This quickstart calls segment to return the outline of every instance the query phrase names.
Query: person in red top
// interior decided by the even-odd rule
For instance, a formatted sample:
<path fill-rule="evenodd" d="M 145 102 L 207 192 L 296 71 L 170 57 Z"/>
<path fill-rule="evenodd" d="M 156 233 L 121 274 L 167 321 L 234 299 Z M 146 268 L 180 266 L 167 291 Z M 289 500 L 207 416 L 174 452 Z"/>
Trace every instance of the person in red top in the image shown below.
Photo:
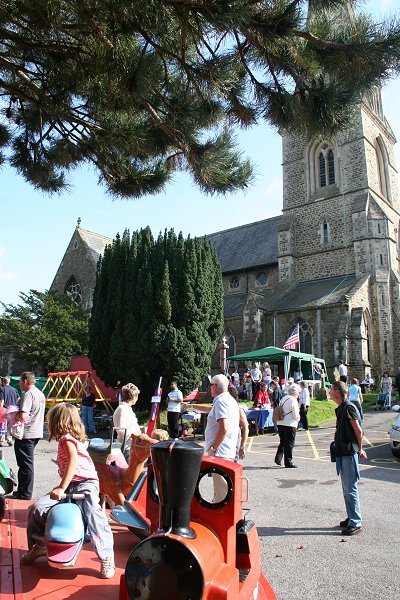
<path fill-rule="evenodd" d="M 269 394 L 268 395 L 268 390 L 265 383 L 261 382 L 259 391 L 257 392 L 253 405 L 255 407 L 264 407 L 265 405 L 270 403 Z"/>
<path fill-rule="evenodd" d="M 21 564 L 31 564 L 41 557 L 46 555 L 46 547 L 34 542 L 39 537 L 44 537 L 46 518 L 50 508 L 60 500 L 65 493 L 86 494 L 85 500 L 78 501 L 86 526 L 87 533 L 97 554 L 101 561 L 101 577 L 107 579 L 113 577 L 115 573 L 113 543 L 113 536 L 105 513 L 101 508 L 99 502 L 99 485 L 98 476 L 92 460 L 87 451 L 85 430 L 76 407 L 69 403 L 61 403 L 51 408 L 47 415 L 47 419 L 50 441 L 54 438 L 58 439 L 58 446 L 57 463 L 61 482 L 46 496 L 42 498 L 28 509 L 28 519 L 27 534 L 29 551 L 21 556 Z"/>

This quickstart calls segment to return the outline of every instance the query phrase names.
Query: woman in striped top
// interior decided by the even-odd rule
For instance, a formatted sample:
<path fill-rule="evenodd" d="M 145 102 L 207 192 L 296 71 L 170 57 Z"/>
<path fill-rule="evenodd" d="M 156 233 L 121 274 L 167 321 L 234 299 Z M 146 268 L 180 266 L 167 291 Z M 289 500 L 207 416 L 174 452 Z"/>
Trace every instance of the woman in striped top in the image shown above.
<path fill-rule="evenodd" d="M 56 437 L 58 444 L 57 464 L 61 481 L 52 491 L 29 508 L 27 534 L 29 551 L 21 557 L 21 563 L 30 564 L 40 557 L 46 555 L 45 547 L 35 542 L 36 536 L 42 537 L 44 534 L 46 518 L 50 508 L 60 500 L 64 493 L 86 493 L 85 499 L 77 502 L 81 508 L 88 535 L 97 554 L 101 561 L 101 578 L 112 578 L 115 573 L 113 543 L 113 536 L 105 513 L 101 508 L 99 502 L 99 484 L 97 472 L 86 448 L 86 439 L 85 430 L 76 407 L 69 403 L 60 403 L 50 409 L 47 415 L 48 430 L 50 434 L 49 441 Z"/>

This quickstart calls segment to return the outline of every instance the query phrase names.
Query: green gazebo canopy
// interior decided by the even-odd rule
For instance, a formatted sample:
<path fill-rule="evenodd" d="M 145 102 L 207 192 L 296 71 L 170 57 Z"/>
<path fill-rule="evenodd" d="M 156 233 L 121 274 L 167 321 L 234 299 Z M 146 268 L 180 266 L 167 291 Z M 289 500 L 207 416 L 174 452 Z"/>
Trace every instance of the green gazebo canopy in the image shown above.
<path fill-rule="evenodd" d="M 230 360 L 258 361 L 265 360 L 274 364 L 274 361 L 283 362 L 285 357 L 296 358 L 301 360 L 314 361 L 314 360 L 324 362 L 322 359 L 317 359 L 314 355 L 280 348 L 272 346 L 268 346 L 260 349 L 245 353 L 226 357 Z"/>

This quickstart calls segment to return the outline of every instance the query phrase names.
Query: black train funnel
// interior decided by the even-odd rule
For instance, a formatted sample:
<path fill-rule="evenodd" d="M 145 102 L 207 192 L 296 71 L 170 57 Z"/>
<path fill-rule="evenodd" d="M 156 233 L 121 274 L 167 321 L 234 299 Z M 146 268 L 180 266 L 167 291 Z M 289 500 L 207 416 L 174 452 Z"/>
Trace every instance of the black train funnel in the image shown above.
<path fill-rule="evenodd" d="M 151 450 L 153 466 L 155 472 L 158 488 L 160 503 L 159 528 L 157 533 L 171 533 L 192 539 L 197 536 L 190 526 L 190 508 L 197 481 L 203 454 L 203 448 L 192 442 L 184 442 L 177 440 L 169 440 L 154 445 Z"/>

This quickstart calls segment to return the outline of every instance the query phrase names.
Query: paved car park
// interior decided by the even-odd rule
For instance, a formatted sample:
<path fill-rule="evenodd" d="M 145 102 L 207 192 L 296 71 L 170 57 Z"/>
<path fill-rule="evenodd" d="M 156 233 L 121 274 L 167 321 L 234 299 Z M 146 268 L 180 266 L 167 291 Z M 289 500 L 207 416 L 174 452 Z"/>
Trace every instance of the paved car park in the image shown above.
<path fill-rule="evenodd" d="M 286 469 L 276 466 L 273 461 L 279 439 L 269 433 L 252 438 L 243 464 L 250 486 L 250 497 L 244 507 L 250 509 L 246 517 L 256 522 L 260 539 L 263 571 L 273 586 L 279 600 L 329 600 L 343 597 L 347 600 L 393 600 L 399 597 L 397 578 L 400 550 L 398 517 L 400 474 L 400 463 L 390 455 L 388 432 L 395 413 L 372 413 L 366 415 L 364 444 L 369 458 L 361 464 L 360 498 L 364 522 L 363 532 L 353 537 L 344 539 L 337 524 L 345 516 L 340 481 L 329 458 L 329 446 L 334 430 L 333 425 L 298 432 L 294 456 L 298 469 Z M 57 467 L 50 459 L 56 455 L 56 442 L 41 441 L 36 450 L 36 474 L 34 497 L 40 497 L 58 482 Z M 15 469 L 14 448 L 5 448 L 5 456 L 11 466 Z"/>
<path fill-rule="evenodd" d="M 361 463 L 360 498 L 364 522 L 363 532 L 351 538 L 342 537 L 338 524 L 345 516 L 341 485 L 329 456 L 329 445 L 333 437 L 334 425 L 298 432 L 293 458 L 299 469 L 289 469 L 275 466 L 273 460 L 278 442 L 277 438 L 269 434 L 251 439 L 250 448 L 245 461 L 245 474 L 250 478 L 251 490 L 249 506 L 253 507 L 248 517 L 256 521 L 260 538 L 263 570 L 275 589 L 279 600 L 296 600 L 300 598 L 318 600 L 344 597 L 348 600 L 392 600 L 399 597 L 397 570 L 399 563 L 399 531 L 398 515 L 400 474 L 400 462 L 391 456 L 388 434 L 393 416 L 391 412 L 366 414 L 364 446 L 369 458 Z"/>

